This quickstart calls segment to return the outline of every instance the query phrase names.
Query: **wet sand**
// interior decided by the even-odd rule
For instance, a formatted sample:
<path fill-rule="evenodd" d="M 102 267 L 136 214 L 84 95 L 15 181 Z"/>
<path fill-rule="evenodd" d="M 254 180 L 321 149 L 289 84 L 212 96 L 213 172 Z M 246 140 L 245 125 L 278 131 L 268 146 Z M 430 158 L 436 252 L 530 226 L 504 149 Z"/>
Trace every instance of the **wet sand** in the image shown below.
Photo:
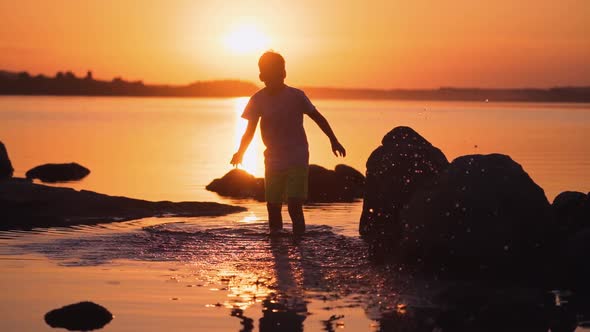
<path fill-rule="evenodd" d="M 277 318 L 285 324 L 300 325 L 307 331 L 318 331 L 330 326 L 362 331 L 375 329 L 377 323 L 367 317 L 365 295 L 373 286 L 366 271 L 367 263 L 360 249 L 364 245 L 359 239 L 336 234 L 327 226 L 310 225 L 309 234 L 298 243 L 294 243 L 289 234 L 271 241 L 267 235 L 265 222 L 230 223 L 231 216 L 217 218 L 149 219 L 106 225 L 48 229 L 22 233 L 8 232 L 1 233 L 3 247 L 0 258 L 3 275 L 3 300 L 0 305 L 4 331 L 51 330 L 41 319 L 48 310 L 79 301 L 90 300 L 105 306 L 115 315 L 115 319 L 105 327 L 105 331 L 160 331 L 165 328 L 174 331 L 236 331 L 244 328 L 238 315 L 252 320 L 254 331 L 269 321 L 268 317 L 261 321 L 264 307 L 285 314 Z M 357 251 L 355 255 L 342 256 L 338 248 Z M 251 216 L 245 212 L 233 220 Z M 332 315 L 345 317 L 330 321 Z"/>

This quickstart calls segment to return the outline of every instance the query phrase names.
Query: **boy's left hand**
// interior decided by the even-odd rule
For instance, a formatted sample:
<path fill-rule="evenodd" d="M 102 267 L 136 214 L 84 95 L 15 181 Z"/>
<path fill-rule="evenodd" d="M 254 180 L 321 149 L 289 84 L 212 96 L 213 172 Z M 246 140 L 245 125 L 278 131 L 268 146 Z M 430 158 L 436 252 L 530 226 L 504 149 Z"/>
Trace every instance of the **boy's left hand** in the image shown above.
<path fill-rule="evenodd" d="M 338 157 L 338 156 L 345 157 L 346 155 L 346 151 L 344 147 L 336 140 L 331 142 L 331 147 L 334 154 L 334 155 Z"/>

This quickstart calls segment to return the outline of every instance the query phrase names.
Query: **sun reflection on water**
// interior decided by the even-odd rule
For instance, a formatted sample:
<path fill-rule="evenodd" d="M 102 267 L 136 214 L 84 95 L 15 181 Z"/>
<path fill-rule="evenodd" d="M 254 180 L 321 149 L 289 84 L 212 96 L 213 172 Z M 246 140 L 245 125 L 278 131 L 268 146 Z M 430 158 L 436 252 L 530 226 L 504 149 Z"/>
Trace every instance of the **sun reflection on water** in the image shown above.
<path fill-rule="evenodd" d="M 235 146 L 237 151 L 240 144 L 241 139 L 244 132 L 247 126 L 247 120 L 241 118 L 244 109 L 248 102 L 249 98 L 247 97 L 240 97 L 235 99 L 234 104 L 234 108 L 236 115 Z M 258 160 L 257 155 L 259 143 L 255 136 L 250 145 L 243 158 L 243 161 L 239 168 L 243 169 L 249 173 L 257 176 L 258 166 Z"/>
<path fill-rule="evenodd" d="M 255 214 L 253 211 L 250 211 L 248 215 L 245 216 L 240 220 L 237 222 L 244 223 L 254 223 L 258 221 L 259 221 L 259 219 Z"/>
<path fill-rule="evenodd" d="M 219 273 L 220 280 L 226 285 L 227 293 L 227 299 L 223 304 L 224 307 L 231 309 L 237 308 L 243 310 L 244 310 L 256 303 L 260 303 L 272 293 L 272 291 L 269 286 L 272 282 L 272 275 L 271 271 L 258 271 L 254 272 L 240 271 L 232 271 L 226 270 Z"/>

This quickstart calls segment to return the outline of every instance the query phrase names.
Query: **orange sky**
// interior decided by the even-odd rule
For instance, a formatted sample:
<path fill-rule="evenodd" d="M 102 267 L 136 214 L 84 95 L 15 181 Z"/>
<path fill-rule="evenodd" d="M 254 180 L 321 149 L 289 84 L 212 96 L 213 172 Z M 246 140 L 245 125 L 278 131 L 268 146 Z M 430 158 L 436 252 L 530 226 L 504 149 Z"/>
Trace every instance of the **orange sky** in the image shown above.
<path fill-rule="evenodd" d="M 530 86 L 543 87 L 559 85 L 590 85 L 590 0 L 519 0 L 475 1 L 471 0 L 421 1 L 369 0 L 361 1 L 327 0 L 267 1 L 141 0 L 1 0 L 0 5 L 0 69 L 19 70 L 52 75 L 59 70 L 71 70 L 80 75 L 92 68 L 96 77 L 107 79 L 120 75 L 127 79 L 142 79 L 146 82 L 183 84 L 198 80 L 233 78 L 256 81 L 258 76 L 256 64 L 260 50 L 240 50 L 240 45 L 231 45 L 243 39 L 239 32 L 242 27 L 257 31 L 265 41 L 259 47 L 272 48 L 282 53 L 287 59 L 288 83 L 295 85 L 309 85 L 386 88 L 430 88 L 443 86 L 516 87 Z"/>

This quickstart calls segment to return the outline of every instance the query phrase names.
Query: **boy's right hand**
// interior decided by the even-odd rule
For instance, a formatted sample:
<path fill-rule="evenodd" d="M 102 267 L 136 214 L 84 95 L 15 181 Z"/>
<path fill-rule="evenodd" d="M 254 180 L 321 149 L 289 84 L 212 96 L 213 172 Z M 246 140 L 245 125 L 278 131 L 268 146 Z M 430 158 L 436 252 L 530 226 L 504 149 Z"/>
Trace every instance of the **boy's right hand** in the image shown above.
<path fill-rule="evenodd" d="M 242 153 L 238 152 L 236 152 L 233 156 L 230 162 L 230 164 L 231 164 L 235 167 L 242 163 L 243 155 Z"/>
<path fill-rule="evenodd" d="M 333 152 L 335 156 L 345 157 L 346 155 L 346 151 L 344 147 L 336 140 L 332 140 L 334 141 L 331 141 L 331 147 Z"/>

